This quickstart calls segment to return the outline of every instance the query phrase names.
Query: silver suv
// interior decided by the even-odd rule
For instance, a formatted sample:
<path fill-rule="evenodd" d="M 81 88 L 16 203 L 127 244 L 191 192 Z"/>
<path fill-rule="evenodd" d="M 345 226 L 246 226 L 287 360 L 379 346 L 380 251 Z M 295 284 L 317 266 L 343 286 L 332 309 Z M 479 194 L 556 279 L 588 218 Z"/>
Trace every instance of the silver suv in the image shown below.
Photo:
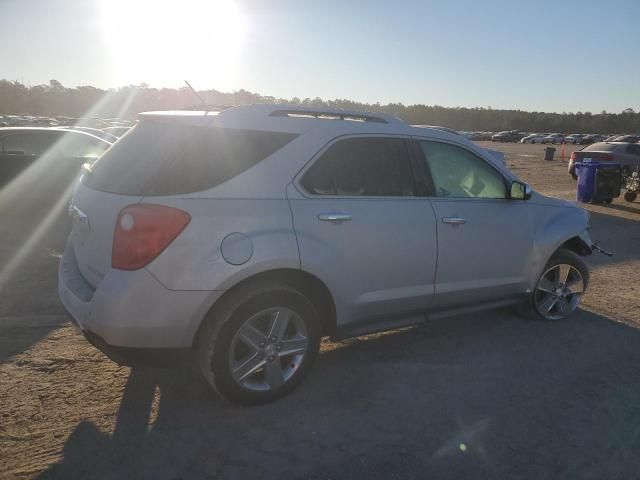
<path fill-rule="evenodd" d="M 187 354 L 196 361 L 206 381 L 228 400 L 248 404 L 268 402 L 296 388 L 308 372 L 318 352 L 321 337 L 342 338 L 425 322 L 428 318 L 512 304 L 531 317 L 559 321 L 574 312 L 588 283 L 588 269 L 579 256 L 591 254 L 587 213 L 570 202 L 540 196 L 515 177 L 495 156 L 459 135 L 438 129 L 411 127 L 395 117 L 381 114 L 311 109 L 278 105 L 249 105 L 216 112 L 156 112 L 141 114 L 139 123 L 82 174 L 68 209 L 74 224 L 59 269 L 59 295 L 71 317 L 90 342 L 119 363 L 150 362 L 171 363 Z"/>

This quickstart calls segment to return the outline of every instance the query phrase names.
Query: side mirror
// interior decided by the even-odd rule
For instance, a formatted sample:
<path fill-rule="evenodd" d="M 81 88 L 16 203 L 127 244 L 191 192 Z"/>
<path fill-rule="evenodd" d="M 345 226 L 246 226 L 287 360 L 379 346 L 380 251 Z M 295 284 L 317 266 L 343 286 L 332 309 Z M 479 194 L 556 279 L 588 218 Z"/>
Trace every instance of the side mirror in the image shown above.
<path fill-rule="evenodd" d="M 516 200 L 529 200 L 532 195 L 532 190 L 530 186 L 526 183 L 518 181 L 512 181 L 510 189 L 510 198 Z"/>

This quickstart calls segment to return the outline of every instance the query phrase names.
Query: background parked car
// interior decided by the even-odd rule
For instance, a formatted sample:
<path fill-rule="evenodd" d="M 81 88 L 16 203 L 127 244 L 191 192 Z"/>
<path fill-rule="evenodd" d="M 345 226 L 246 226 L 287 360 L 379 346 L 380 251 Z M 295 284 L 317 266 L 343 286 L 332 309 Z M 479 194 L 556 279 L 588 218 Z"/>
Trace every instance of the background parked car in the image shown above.
<path fill-rule="evenodd" d="M 578 143 L 582 145 L 587 145 L 595 143 L 604 141 L 605 137 L 604 135 L 598 134 L 588 134 L 581 138 Z"/>
<path fill-rule="evenodd" d="M 520 132 L 516 130 L 512 130 L 510 131 L 505 131 L 495 134 L 491 137 L 491 141 L 496 142 L 517 142 L 519 141 L 528 134 L 525 132 Z"/>
<path fill-rule="evenodd" d="M 123 135 L 129 131 L 131 127 L 125 126 L 115 126 L 111 127 L 108 127 L 103 129 L 103 131 L 113 135 L 118 138 Z"/>
<path fill-rule="evenodd" d="M 64 171 L 66 176 L 75 174 L 85 162 L 94 160 L 111 146 L 111 142 L 85 132 L 60 128 L 14 127 L 0 128 L 0 185 L 5 185 L 40 158 L 47 154 L 48 170 L 41 173 L 45 175 L 54 176 Z"/>
<path fill-rule="evenodd" d="M 543 143 L 546 144 L 559 144 L 563 143 L 564 139 L 565 138 L 563 134 L 559 133 L 554 133 L 545 137 Z"/>
<path fill-rule="evenodd" d="M 564 137 L 564 139 L 565 143 L 578 144 L 579 144 L 580 140 L 586 135 L 583 134 L 571 134 Z"/>
<path fill-rule="evenodd" d="M 546 136 L 543 134 L 531 134 L 521 139 L 520 143 L 525 143 L 538 144 L 543 143 L 543 141 Z"/>
<path fill-rule="evenodd" d="M 640 140 L 640 136 L 638 135 L 621 135 L 616 137 L 612 140 L 610 141 L 617 142 L 621 142 L 636 143 Z"/>
<path fill-rule="evenodd" d="M 107 141 L 113 144 L 119 137 L 110 132 L 107 132 L 106 129 L 100 129 L 88 127 L 76 126 L 72 126 L 70 127 L 61 127 L 64 128 L 68 128 L 72 130 L 79 131 L 83 131 Z"/>
<path fill-rule="evenodd" d="M 476 137 L 475 140 L 478 141 L 487 141 L 491 140 L 492 132 L 478 132 L 480 131 L 474 132 L 474 133 Z"/>
<path fill-rule="evenodd" d="M 619 163 L 622 167 L 623 176 L 629 176 L 633 170 L 640 166 L 640 144 L 627 143 L 623 142 L 600 142 L 588 146 L 579 151 L 572 152 L 568 166 L 568 170 L 574 179 L 576 178 L 574 162 L 584 161 L 589 159 L 594 162 L 610 162 Z"/>

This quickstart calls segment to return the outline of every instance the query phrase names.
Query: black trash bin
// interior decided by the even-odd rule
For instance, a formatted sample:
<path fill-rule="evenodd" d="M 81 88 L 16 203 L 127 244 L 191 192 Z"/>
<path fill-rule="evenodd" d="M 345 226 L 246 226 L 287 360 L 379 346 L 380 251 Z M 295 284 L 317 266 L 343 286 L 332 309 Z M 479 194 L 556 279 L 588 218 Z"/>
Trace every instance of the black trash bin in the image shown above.
<path fill-rule="evenodd" d="M 553 161 L 554 157 L 554 154 L 556 150 L 556 148 L 552 147 L 546 147 L 545 149 L 545 153 L 544 160 L 547 161 Z"/>

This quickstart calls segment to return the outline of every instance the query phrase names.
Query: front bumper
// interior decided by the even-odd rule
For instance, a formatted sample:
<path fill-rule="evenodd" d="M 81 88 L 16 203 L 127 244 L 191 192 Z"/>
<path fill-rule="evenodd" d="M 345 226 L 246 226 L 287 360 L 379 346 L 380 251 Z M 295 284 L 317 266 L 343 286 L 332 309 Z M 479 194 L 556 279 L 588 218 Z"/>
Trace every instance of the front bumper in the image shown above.
<path fill-rule="evenodd" d="M 74 323 L 94 345 L 104 351 L 106 347 L 142 349 L 190 348 L 200 323 L 213 303 L 221 296 L 222 292 L 200 291 L 180 291 L 168 290 L 145 269 L 133 271 L 109 270 L 95 289 L 84 280 L 77 266 L 72 246 L 68 244 L 59 265 L 58 276 L 58 291 L 60 299 Z"/>

